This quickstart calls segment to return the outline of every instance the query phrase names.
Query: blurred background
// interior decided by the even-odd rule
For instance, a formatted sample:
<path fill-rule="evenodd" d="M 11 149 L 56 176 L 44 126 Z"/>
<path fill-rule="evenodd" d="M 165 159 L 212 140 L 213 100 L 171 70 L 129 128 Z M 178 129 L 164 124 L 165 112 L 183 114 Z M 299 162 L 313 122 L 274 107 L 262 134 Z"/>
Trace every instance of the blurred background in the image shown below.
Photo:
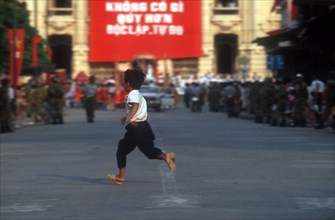
<path fill-rule="evenodd" d="M 325 79 L 329 70 L 334 69 L 334 6 L 335 2 L 331 0 L 220 0 L 165 1 L 161 6 L 159 1 L 148 0 L 136 1 L 94 1 L 48 0 L 44 1 L 30 0 L 1 0 L 1 63 L 0 72 L 10 73 L 10 54 L 8 29 L 25 31 L 22 49 L 18 43 L 15 50 L 23 53 L 22 62 L 21 68 L 16 64 L 16 78 L 34 76 L 55 72 L 68 79 L 75 79 L 79 75 L 93 75 L 102 80 L 115 78 L 115 72 L 129 68 L 134 60 L 139 61 L 144 71 L 150 74 L 157 80 L 163 80 L 168 77 L 177 76 L 183 79 L 195 79 L 212 74 L 219 78 L 250 79 L 261 79 L 278 75 L 293 76 L 299 72 L 303 72 L 306 79 L 311 79 L 314 72 L 322 72 Z"/>

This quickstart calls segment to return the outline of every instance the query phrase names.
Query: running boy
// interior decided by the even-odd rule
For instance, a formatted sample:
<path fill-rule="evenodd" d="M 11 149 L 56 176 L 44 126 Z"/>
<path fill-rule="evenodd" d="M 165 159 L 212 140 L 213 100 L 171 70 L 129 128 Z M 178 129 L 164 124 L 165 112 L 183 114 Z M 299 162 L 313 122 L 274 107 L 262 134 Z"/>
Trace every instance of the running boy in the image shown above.
<path fill-rule="evenodd" d="M 161 149 L 154 147 L 154 141 L 155 137 L 151 127 L 147 121 L 147 106 L 146 101 L 139 91 L 139 90 L 145 79 L 145 74 L 137 69 L 128 69 L 124 74 L 124 87 L 128 93 L 126 100 L 126 104 L 127 116 L 121 119 L 121 123 L 126 125 L 126 132 L 123 138 L 119 141 L 117 153 L 116 154 L 119 171 L 119 175 L 109 174 L 107 178 L 119 185 L 124 183 L 126 179 L 126 156 L 130 153 L 137 147 L 150 159 L 157 159 L 164 160 L 170 169 L 174 172 L 176 171 L 176 166 L 175 162 L 176 156 L 174 152 L 164 153 Z"/>

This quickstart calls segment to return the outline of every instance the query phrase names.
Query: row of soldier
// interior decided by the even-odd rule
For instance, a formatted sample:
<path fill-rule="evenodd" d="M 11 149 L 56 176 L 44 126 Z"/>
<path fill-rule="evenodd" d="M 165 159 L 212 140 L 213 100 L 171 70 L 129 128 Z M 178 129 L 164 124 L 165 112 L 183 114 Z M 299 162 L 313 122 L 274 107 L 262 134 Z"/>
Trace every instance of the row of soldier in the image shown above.
<path fill-rule="evenodd" d="M 15 129 L 25 125 L 38 124 L 63 124 L 64 107 L 84 107 L 88 123 L 94 122 L 94 114 L 95 108 L 105 108 L 110 104 L 112 104 L 113 92 L 112 87 L 108 85 L 96 83 L 96 80 L 94 76 L 89 76 L 89 83 L 69 83 L 63 84 L 57 76 L 52 76 L 50 84 L 45 83 L 41 83 L 41 81 L 32 78 L 25 84 L 21 85 L 17 85 L 15 90 L 11 85 L 8 77 L 1 77 L 0 96 L 0 112 L 1 116 L 0 121 L 1 127 L 0 129 L 1 133 L 11 132 Z"/>
<path fill-rule="evenodd" d="M 316 128 L 324 128 L 325 124 L 329 124 L 335 129 L 335 73 L 331 71 L 327 82 L 322 82 L 316 75 L 312 82 L 308 85 L 305 81 L 302 74 L 297 74 L 293 80 L 289 78 L 268 78 L 263 81 L 249 82 L 241 83 L 237 82 L 215 83 L 211 83 L 208 89 L 208 102 L 210 111 L 223 111 L 227 113 L 228 117 L 238 117 L 242 111 L 253 116 L 256 123 L 268 123 L 273 126 L 283 126 L 305 127 L 308 123 L 314 123 Z"/>
<path fill-rule="evenodd" d="M 3 78 L 1 81 L 0 93 L 1 104 L 0 108 L 1 120 L 0 118 L 1 126 L 1 133 L 12 132 L 14 127 L 18 128 L 24 125 L 38 123 L 44 123 L 63 124 L 63 107 L 64 89 L 57 77 L 53 77 L 50 85 L 45 84 L 33 79 L 29 80 L 29 82 L 23 85 L 18 85 L 14 88 L 10 86 L 10 82 L 8 78 Z"/>

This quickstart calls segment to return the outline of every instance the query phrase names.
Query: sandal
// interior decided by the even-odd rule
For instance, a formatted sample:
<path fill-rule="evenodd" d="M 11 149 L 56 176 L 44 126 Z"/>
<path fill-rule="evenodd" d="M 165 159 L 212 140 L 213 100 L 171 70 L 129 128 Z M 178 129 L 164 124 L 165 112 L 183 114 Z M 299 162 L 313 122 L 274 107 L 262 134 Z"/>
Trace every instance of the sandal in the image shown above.
<path fill-rule="evenodd" d="M 120 185 L 124 184 L 125 180 L 119 179 L 116 175 L 112 174 L 108 174 L 107 177 L 107 178 L 115 183 L 115 184 Z"/>
<path fill-rule="evenodd" d="M 175 160 L 176 162 L 176 157 L 175 153 L 171 152 L 172 153 L 166 153 L 166 162 L 171 171 L 175 172 L 176 171 L 176 167 Z"/>

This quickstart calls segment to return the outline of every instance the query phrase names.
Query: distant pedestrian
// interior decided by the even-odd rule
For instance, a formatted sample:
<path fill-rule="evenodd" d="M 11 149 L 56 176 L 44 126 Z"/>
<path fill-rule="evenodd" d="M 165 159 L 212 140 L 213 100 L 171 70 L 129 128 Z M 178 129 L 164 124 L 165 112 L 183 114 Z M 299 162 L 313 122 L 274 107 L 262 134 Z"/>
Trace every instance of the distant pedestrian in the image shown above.
<path fill-rule="evenodd" d="M 329 77 L 327 81 L 326 80 L 325 91 L 325 111 L 323 117 L 323 121 L 327 123 L 329 121 L 330 121 L 330 125 L 335 131 L 335 71 L 329 71 Z"/>
<path fill-rule="evenodd" d="M 190 107 L 191 91 L 190 84 L 188 83 L 185 84 L 184 95 L 184 103 L 186 108 L 189 108 Z"/>
<path fill-rule="evenodd" d="M 224 103 L 226 104 L 224 104 L 227 115 L 229 118 L 234 116 L 234 110 L 235 105 L 234 101 L 236 90 L 236 89 L 233 84 L 233 82 L 228 82 L 228 84 L 224 87 L 223 91 L 223 95 Z"/>
<path fill-rule="evenodd" d="M 298 73 L 296 76 L 296 78 L 294 86 L 294 96 L 295 98 L 293 116 L 293 121 L 294 119 L 292 126 L 297 127 L 305 127 L 307 122 L 306 121 L 306 111 L 308 96 L 308 92 L 306 83 L 304 82 L 304 78 L 302 74 Z"/>
<path fill-rule="evenodd" d="M 311 108 L 315 116 L 316 121 L 317 125 L 314 127 L 317 129 L 322 129 L 324 125 L 323 126 L 323 121 L 322 119 L 324 111 L 324 99 L 325 83 L 320 80 L 316 74 L 314 77 L 314 79 L 311 83 L 311 94 L 312 98 L 311 103 Z"/>
<path fill-rule="evenodd" d="M 54 76 L 52 79 L 52 83 L 47 90 L 47 98 L 48 104 L 50 108 L 51 116 L 52 120 L 52 124 L 62 124 L 64 123 L 63 119 L 63 115 L 64 95 L 64 91 L 62 86 L 58 77 Z"/>
<path fill-rule="evenodd" d="M 90 76 L 89 78 L 89 82 L 87 85 L 83 86 L 83 98 L 84 106 L 88 123 L 92 123 L 94 122 L 95 114 L 94 114 L 96 106 L 96 96 L 98 89 L 98 87 L 95 82 L 95 76 Z"/>
<path fill-rule="evenodd" d="M 0 93 L 0 132 L 3 133 L 13 132 L 11 121 L 11 113 L 10 106 L 9 87 L 10 87 L 8 78 L 5 78 L 1 80 Z"/>
<path fill-rule="evenodd" d="M 25 125 L 25 120 L 27 115 L 28 103 L 27 101 L 25 92 L 23 90 L 21 85 L 18 85 L 16 91 L 16 127 L 18 128 L 24 125 Z"/>
<path fill-rule="evenodd" d="M 123 138 L 119 141 L 117 153 L 116 154 L 119 171 L 118 175 L 110 174 L 107 177 L 115 183 L 120 185 L 124 183 L 126 179 L 126 167 L 127 155 L 129 154 L 137 147 L 150 159 L 157 159 L 164 160 L 172 171 L 176 171 L 175 159 L 176 157 L 174 153 L 164 153 L 161 149 L 154 147 L 154 142 L 155 136 L 150 125 L 147 120 L 147 105 L 146 101 L 139 91 L 145 79 L 145 75 L 142 71 L 135 69 L 125 71 L 124 78 L 124 88 L 129 93 L 126 99 L 126 108 L 127 112 L 126 117 L 121 118 L 121 123 L 126 125 L 126 132 Z"/>

